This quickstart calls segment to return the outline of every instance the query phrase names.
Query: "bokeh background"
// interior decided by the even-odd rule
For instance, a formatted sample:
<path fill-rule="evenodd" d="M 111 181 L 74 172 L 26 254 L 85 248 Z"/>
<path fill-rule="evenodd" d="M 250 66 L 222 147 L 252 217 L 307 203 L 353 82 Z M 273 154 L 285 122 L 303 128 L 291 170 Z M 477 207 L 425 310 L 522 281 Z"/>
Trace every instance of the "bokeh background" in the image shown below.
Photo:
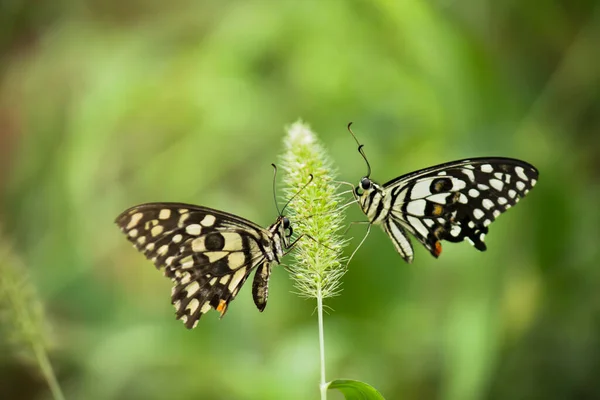
<path fill-rule="evenodd" d="M 282 267 L 272 276 L 269 306 L 262 315 L 254 308 L 249 285 L 240 292 L 223 321 L 210 312 L 192 332 L 175 320 L 169 299 L 170 282 L 128 244 L 112 220 L 130 205 L 150 201 L 192 202 L 233 212 L 266 226 L 275 220 L 270 163 L 279 161 L 285 126 L 302 117 L 320 136 L 343 180 L 357 182 L 366 168 L 345 125 L 351 121 L 372 163 L 373 178 L 382 182 L 415 169 L 458 158 L 493 155 L 522 158 L 540 168 L 540 181 L 529 196 L 492 225 L 484 254 L 465 244 L 446 244 L 438 261 L 417 245 L 414 265 L 405 265 L 381 230 L 374 230 L 344 276 L 343 294 L 327 303 L 332 308 L 326 317 L 327 377 L 360 379 L 375 386 L 389 399 L 600 399 L 600 271 L 598 267 L 600 140 L 600 10 L 595 1 L 382 1 L 135 1 L 95 0 L 42 2 L 7 0 L 0 2 L 0 194 L 1 268 L 19 271 L 18 290 L 32 307 L 43 307 L 43 342 L 67 399 L 317 399 L 318 349 L 315 304 L 290 293 L 293 284 Z M 0 356 L 0 398 L 5 399 L 50 399 L 50 393 L 18 323 L 29 312 L 4 299 Z M 349 255 L 365 228 L 354 227 Z M 348 221 L 365 219 L 355 206 L 348 211 Z"/>

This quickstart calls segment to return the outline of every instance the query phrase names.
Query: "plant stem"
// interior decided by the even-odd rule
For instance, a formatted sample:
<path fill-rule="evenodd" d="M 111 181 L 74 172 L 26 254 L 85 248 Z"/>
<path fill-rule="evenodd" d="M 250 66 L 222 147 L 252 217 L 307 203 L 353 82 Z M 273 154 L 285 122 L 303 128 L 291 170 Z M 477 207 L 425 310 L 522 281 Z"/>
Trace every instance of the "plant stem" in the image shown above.
<path fill-rule="evenodd" d="M 321 379 L 320 384 L 321 400 L 326 400 L 327 396 L 327 386 L 325 368 L 325 354 L 324 335 L 323 312 L 323 300 L 320 285 L 318 289 L 317 302 L 318 323 L 319 331 L 320 360 Z"/>
<path fill-rule="evenodd" d="M 39 364 L 41 370 L 47 382 L 51 392 L 54 400 L 66 400 L 63 394 L 51 364 L 49 360 L 46 352 L 43 346 L 39 343 L 33 343 L 33 347 L 36 358 Z"/>

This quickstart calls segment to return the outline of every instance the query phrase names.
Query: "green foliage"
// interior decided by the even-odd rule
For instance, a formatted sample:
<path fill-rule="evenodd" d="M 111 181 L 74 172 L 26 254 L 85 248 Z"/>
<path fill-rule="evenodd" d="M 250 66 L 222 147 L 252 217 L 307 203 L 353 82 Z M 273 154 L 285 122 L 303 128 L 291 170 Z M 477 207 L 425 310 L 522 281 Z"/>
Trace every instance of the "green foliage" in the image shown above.
<path fill-rule="evenodd" d="M 346 400 L 384 400 L 383 396 L 373 387 L 365 383 L 354 380 L 336 380 L 329 383 L 328 389 L 336 389 L 343 393 Z"/>
<path fill-rule="evenodd" d="M 330 375 L 360 377 L 391 399 L 462 400 L 600 398 L 597 350 L 600 346 L 599 251 L 600 68 L 600 15 L 596 1 L 563 2 L 419 1 L 190 1 L 184 2 L 60 1 L 32 7 L 31 2 L 13 0 L 0 5 L 0 216 L 5 235 L 57 331 L 51 355 L 67 398 L 97 400 L 129 399 L 302 400 L 314 398 L 319 372 L 312 302 L 290 294 L 295 289 L 284 268 L 273 269 L 268 306 L 263 313 L 256 312 L 247 282 L 222 320 L 210 315 L 189 333 L 173 317 L 169 282 L 124 239 L 111 221 L 124 208 L 144 201 L 181 201 L 219 208 L 268 226 L 277 217 L 271 193 L 271 164 L 281 152 L 281 128 L 300 116 L 314 128 L 344 181 L 357 182 L 366 168 L 345 125 L 352 120 L 371 162 L 374 179 L 382 183 L 402 173 L 462 157 L 500 155 L 525 159 L 540 169 L 542 179 L 529 196 L 491 225 L 484 254 L 465 244 L 447 244 L 438 260 L 417 247 L 413 266 L 404 265 L 383 233 L 375 228 L 344 274 L 342 295 L 328 299 L 327 366 Z M 47 398 L 47 385 L 38 378 L 38 366 L 0 350 L 0 387 L 5 398 Z M 358 225 L 348 232 L 355 238 L 342 255 L 347 257 L 365 231 Z M 365 220 L 355 206 L 347 208 L 346 222 Z"/>

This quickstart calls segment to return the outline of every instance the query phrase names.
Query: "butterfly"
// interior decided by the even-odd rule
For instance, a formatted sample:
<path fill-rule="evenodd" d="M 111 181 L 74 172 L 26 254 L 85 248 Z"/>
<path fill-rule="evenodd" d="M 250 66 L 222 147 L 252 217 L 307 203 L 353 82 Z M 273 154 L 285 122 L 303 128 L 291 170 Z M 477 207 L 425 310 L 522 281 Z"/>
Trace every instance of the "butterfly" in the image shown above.
<path fill-rule="evenodd" d="M 368 172 L 353 190 L 355 200 L 367 217 L 369 226 L 361 245 L 369 234 L 372 225 L 380 225 L 392 241 L 397 251 L 407 263 L 411 263 L 415 255 L 407 232 L 414 236 L 435 258 L 439 257 L 442 251 L 441 241 L 460 242 L 465 239 L 481 252 L 486 250 L 484 239 L 488 231 L 488 227 L 499 215 L 513 206 L 532 189 L 537 182 L 539 175 L 538 170 L 527 162 L 511 158 L 497 157 L 472 158 L 443 163 L 403 175 L 381 185 L 370 179 L 371 169 L 364 152 L 363 145 L 359 143 L 350 127 L 350 122 L 348 129 L 359 145 L 358 150 L 367 164 Z"/>
<path fill-rule="evenodd" d="M 171 301 L 176 310 L 176 318 L 182 321 L 188 329 L 194 328 L 203 314 L 214 308 L 223 318 L 228 307 L 252 272 L 256 270 L 252 286 L 252 294 L 255 305 L 262 312 L 267 304 L 269 280 L 272 264 L 280 264 L 281 259 L 295 244 L 299 238 L 290 243 L 293 230 L 289 219 L 280 212 L 276 221 L 266 229 L 244 218 L 222 211 L 202 206 L 180 203 L 144 203 L 130 208 L 119 215 L 115 221 L 130 242 L 173 281 Z"/>

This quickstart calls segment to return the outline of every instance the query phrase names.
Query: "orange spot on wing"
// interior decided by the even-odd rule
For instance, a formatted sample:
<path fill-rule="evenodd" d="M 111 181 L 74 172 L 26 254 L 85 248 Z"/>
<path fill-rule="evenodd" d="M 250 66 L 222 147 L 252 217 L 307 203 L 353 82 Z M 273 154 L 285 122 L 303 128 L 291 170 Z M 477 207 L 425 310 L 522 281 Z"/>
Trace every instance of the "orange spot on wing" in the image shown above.
<path fill-rule="evenodd" d="M 437 257 L 441 254 L 442 250 L 442 246 L 440 241 L 436 241 L 434 247 L 434 255 Z"/>
<path fill-rule="evenodd" d="M 443 206 L 439 204 L 435 204 L 433 210 L 433 215 L 436 216 L 440 216 L 442 214 L 443 210 Z"/>
<path fill-rule="evenodd" d="M 227 308 L 227 302 L 224 300 L 220 300 L 220 302 L 216 309 L 216 310 L 220 312 L 220 313 L 222 317 L 225 313 Z"/>

